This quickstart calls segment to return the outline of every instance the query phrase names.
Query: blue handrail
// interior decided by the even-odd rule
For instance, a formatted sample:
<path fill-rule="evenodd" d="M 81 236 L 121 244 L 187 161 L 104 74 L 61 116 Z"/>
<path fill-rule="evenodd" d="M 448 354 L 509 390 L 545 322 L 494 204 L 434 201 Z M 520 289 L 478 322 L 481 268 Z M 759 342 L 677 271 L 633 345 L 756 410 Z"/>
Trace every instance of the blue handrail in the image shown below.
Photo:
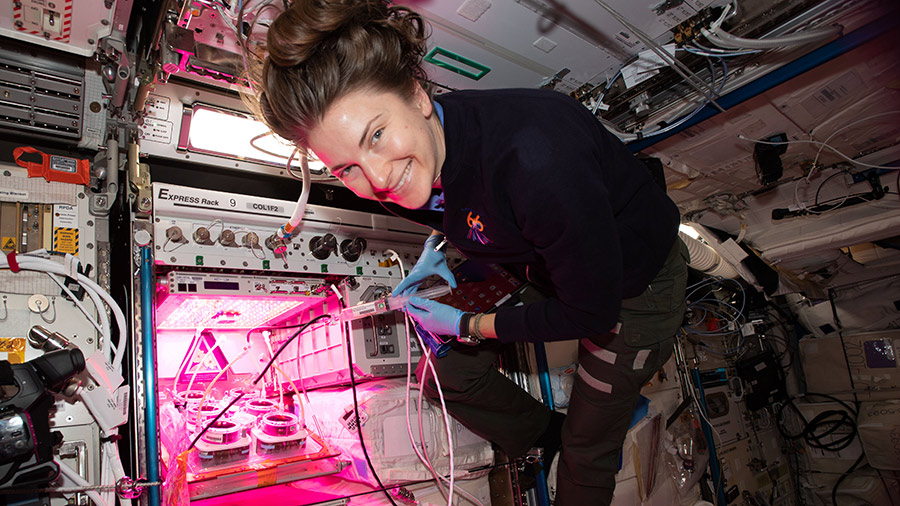
<path fill-rule="evenodd" d="M 141 252 L 140 279 L 141 283 L 140 295 L 141 299 L 141 331 L 142 339 L 145 416 L 145 444 L 147 459 L 147 481 L 152 482 L 159 481 L 159 464 L 156 375 L 155 362 L 155 349 L 153 335 L 153 292 L 155 285 L 153 277 L 153 259 L 150 247 L 142 247 Z M 148 506 L 160 506 L 160 485 L 148 486 Z"/>

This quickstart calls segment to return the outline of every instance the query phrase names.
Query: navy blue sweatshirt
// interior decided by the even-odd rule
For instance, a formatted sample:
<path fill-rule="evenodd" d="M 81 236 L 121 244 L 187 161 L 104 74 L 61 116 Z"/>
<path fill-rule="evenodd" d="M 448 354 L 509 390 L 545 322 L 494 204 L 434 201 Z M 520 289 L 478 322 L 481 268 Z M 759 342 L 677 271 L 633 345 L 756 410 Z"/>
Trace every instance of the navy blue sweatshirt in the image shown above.
<path fill-rule="evenodd" d="M 454 92 L 435 97 L 443 108 L 447 157 L 440 172 L 445 201 L 442 229 L 449 241 L 466 257 L 481 263 L 497 263 L 520 273 L 527 271 L 528 279 L 552 294 L 551 298 L 519 307 L 502 308 L 496 312 L 495 331 L 502 342 L 526 341 L 535 342 L 577 339 L 608 332 L 616 326 L 622 299 L 639 296 L 658 272 L 676 238 L 680 219 L 677 207 L 653 181 L 647 168 L 581 104 L 559 91 L 516 89 L 483 91 L 475 90 Z"/>

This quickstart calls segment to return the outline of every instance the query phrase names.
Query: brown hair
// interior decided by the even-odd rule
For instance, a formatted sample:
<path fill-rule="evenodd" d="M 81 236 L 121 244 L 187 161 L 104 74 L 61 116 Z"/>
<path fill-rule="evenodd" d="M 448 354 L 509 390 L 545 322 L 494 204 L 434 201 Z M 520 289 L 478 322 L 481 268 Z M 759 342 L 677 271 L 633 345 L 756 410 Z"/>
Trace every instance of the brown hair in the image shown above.
<path fill-rule="evenodd" d="M 407 8 L 389 5 L 383 0 L 296 0 L 274 20 L 268 29 L 263 56 L 247 51 L 249 77 L 255 85 L 254 109 L 258 117 L 277 134 L 301 147 L 308 146 L 308 133 L 322 118 L 332 103 L 349 92 L 364 89 L 393 92 L 412 97 L 416 83 L 424 81 L 426 76 L 421 64 L 427 36 L 422 18 Z"/>

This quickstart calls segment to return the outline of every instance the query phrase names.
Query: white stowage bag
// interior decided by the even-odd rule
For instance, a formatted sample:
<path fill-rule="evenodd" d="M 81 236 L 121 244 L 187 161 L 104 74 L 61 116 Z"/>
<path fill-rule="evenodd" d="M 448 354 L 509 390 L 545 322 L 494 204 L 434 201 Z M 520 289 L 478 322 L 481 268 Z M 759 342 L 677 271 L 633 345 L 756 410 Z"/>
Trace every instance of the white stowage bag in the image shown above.
<path fill-rule="evenodd" d="M 411 481 L 432 479 L 432 475 L 419 460 L 409 440 L 406 418 L 405 378 L 370 381 L 356 386 L 363 436 L 369 457 L 384 486 Z M 307 411 L 307 424 L 313 431 L 319 431 L 310 418 L 311 413 L 317 418 L 322 436 L 328 444 L 342 451 L 339 459 L 351 461 L 351 466 L 341 473 L 346 478 L 378 486 L 366 462 L 354 421 L 353 392 L 347 387 L 321 389 L 309 392 L 311 405 Z M 423 439 L 435 471 L 446 476 L 449 472 L 449 445 L 440 407 L 424 401 L 422 422 L 424 438 L 419 436 L 417 412 L 418 391 L 414 384 L 410 396 L 410 420 L 414 437 L 421 452 Z M 489 442 L 474 434 L 455 420 L 451 419 L 454 460 L 454 473 L 457 478 L 473 479 L 488 473 L 490 469 L 469 473 L 469 469 L 486 468 L 493 464 L 493 451 Z"/>
<path fill-rule="evenodd" d="M 900 470 L 900 400 L 885 400 L 887 401 L 867 402 L 861 403 L 857 424 L 858 432 L 869 465 L 875 469 L 888 470 Z"/>

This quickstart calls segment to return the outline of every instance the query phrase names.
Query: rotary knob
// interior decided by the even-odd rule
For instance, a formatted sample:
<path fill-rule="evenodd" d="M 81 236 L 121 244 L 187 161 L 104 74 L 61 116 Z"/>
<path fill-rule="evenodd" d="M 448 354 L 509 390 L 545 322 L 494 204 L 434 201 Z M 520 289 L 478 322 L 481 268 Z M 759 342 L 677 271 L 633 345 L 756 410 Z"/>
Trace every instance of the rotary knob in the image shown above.
<path fill-rule="evenodd" d="M 314 257 L 320 260 L 324 260 L 328 258 L 332 252 L 337 249 L 337 241 L 333 234 L 328 233 L 323 236 L 316 236 L 309 240 L 310 251 Z"/>
<path fill-rule="evenodd" d="M 340 254 L 347 262 L 354 262 L 358 260 L 365 249 L 367 245 L 366 239 L 358 237 L 353 239 L 347 239 L 341 242 L 340 247 Z"/>

